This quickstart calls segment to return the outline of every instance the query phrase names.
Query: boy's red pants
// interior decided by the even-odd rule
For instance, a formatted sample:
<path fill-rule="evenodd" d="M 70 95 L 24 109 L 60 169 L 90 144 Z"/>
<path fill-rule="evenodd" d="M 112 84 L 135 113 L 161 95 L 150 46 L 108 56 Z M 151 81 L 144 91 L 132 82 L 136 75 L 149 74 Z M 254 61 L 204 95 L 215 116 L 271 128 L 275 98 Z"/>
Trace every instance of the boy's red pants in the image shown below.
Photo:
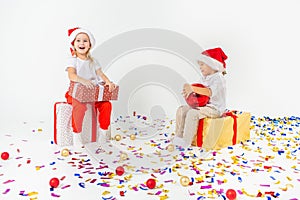
<path fill-rule="evenodd" d="M 72 111 L 72 124 L 73 132 L 78 133 L 82 132 L 82 125 L 84 116 L 87 109 L 87 107 L 86 103 L 82 103 L 73 98 L 67 92 L 65 95 L 68 104 L 71 104 L 73 108 Z M 91 103 L 94 104 L 95 112 L 96 110 L 99 112 L 98 119 L 99 124 L 101 129 L 106 130 L 107 130 L 110 124 L 110 119 L 112 107 L 111 102 L 107 101 L 101 101 L 97 102 Z"/>

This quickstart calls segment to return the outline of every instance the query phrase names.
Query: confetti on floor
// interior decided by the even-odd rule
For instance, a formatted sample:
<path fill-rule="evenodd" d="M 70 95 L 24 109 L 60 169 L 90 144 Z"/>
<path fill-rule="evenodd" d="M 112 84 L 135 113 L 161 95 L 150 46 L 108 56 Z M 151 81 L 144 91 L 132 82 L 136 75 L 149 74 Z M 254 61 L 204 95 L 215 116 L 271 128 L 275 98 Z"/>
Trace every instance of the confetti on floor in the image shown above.
<path fill-rule="evenodd" d="M 6 160 L 0 159 L 0 193 L 1 199 L 72 199 L 131 199 L 135 198 L 144 199 L 227 199 L 226 195 L 236 195 L 236 199 L 242 200 L 253 199 L 282 199 L 295 200 L 300 199 L 300 162 L 299 158 L 300 146 L 300 117 L 292 117 L 273 118 L 267 117 L 251 117 L 251 140 L 219 150 L 206 151 L 197 147 L 183 148 L 175 147 L 172 152 L 167 149 L 173 135 L 175 122 L 169 119 L 155 119 L 152 124 L 146 116 L 133 115 L 135 116 L 118 117 L 114 122 L 112 140 L 107 143 L 94 143 L 88 144 L 83 147 L 60 147 L 53 144 L 51 129 L 47 130 L 46 122 L 33 125 L 29 122 L 22 124 L 19 132 L 0 132 L 0 153 L 8 152 L 10 157 Z M 50 187 L 49 180 L 57 176 L 59 183 L 55 188 Z M 149 179 L 155 180 L 155 186 L 152 190 L 146 185 Z M 125 173 L 121 175 L 116 174 L 117 166 L 123 166 Z M 114 139 L 116 135 L 121 135 L 121 140 Z M 67 149 L 69 154 L 61 153 Z"/>

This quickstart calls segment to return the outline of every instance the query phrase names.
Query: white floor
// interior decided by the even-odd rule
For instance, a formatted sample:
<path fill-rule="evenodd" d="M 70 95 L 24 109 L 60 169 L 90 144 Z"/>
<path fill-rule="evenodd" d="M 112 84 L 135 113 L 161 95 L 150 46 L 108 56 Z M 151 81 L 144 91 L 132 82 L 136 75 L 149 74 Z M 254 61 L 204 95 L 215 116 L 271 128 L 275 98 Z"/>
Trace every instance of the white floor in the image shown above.
<path fill-rule="evenodd" d="M 256 197 L 260 191 L 264 199 L 285 199 L 300 199 L 300 162 L 299 158 L 300 144 L 299 126 L 300 120 L 296 119 L 272 121 L 255 119 L 251 133 L 251 141 L 247 142 L 243 146 L 239 144 L 233 147 L 211 152 L 202 152 L 197 148 L 191 148 L 184 151 L 178 149 L 174 151 L 171 157 L 166 155 L 165 159 L 158 151 L 168 145 L 168 139 L 174 128 L 174 123 L 168 122 L 158 135 L 153 135 L 149 138 L 145 137 L 141 139 L 129 140 L 129 132 L 123 134 L 124 138 L 120 141 L 111 141 L 112 151 L 107 150 L 103 154 L 103 161 L 101 161 L 101 154 L 96 157 L 85 148 L 67 147 L 72 154 L 67 157 L 61 156 L 60 151 L 65 148 L 52 144 L 53 138 L 52 122 L 29 122 L 21 124 L 17 124 L 10 129 L 0 130 L 0 153 L 7 152 L 11 155 L 8 160 L 0 160 L 0 200 L 40 199 L 44 200 L 55 199 L 87 199 L 91 200 L 108 199 L 210 199 L 225 199 L 225 192 L 229 189 L 236 189 L 238 200 L 259 199 Z M 113 175 L 115 167 L 124 164 L 128 165 L 127 172 L 121 176 Z M 49 180 L 54 177 L 61 179 L 59 187 L 52 190 L 49 185 Z M 150 178 L 155 178 L 157 182 L 156 189 L 147 189 L 145 182 Z M 185 187 L 180 184 L 180 176 L 188 176 L 193 184 Z M 125 162 L 118 160 L 119 152 L 127 151 L 130 159 Z M 117 127 L 113 127 L 113 134 L 122 134 Z M 130 167 L 131 163 L 133 166 L 140 165 L 138 170 Z M 161 171 L 157 172 L 150 169 L 160 167 Z M 120 196 L 123 191 L 125 196 Z"/>

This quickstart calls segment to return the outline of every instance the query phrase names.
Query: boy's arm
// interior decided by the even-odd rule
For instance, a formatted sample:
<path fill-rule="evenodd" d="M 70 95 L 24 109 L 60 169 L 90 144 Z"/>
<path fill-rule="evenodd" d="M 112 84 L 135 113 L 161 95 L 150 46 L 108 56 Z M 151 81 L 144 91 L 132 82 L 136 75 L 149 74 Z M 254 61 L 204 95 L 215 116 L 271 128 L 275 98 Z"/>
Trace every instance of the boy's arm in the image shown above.
<path fill-rule="evenodd" d="M 185 98 L 187 98 L 188 97 L 190 93 L 194 92 L 198 94 L 208 96 L 210 97 L 211 95 L 211 90 L 208 88 L 202 88 L 194 86 L 191 85 L 186 83 L 185 85 L 184 83 L 183 91 L 182 93 Z"/>
<path fill-rule="evenodd" d="M 211 95 L 211 90 L 208 88 L 204 88 L 193 86 L 191 86 L 193 91 L 194 92 L 198 94 L 203 95 L 210 97 Z"/>

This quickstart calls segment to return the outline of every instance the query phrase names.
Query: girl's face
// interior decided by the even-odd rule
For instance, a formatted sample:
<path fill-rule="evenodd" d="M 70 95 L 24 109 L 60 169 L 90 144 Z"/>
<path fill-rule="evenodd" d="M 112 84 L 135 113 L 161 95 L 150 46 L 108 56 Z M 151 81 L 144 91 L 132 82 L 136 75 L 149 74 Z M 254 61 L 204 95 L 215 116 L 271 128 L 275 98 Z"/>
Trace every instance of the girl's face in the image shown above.
<path fill-rule="evenodd" d="M 216 72 L 217 71 L 213 69 L 205 63 L 201 61 L 198 61 L 199 66 L 202 74 L 203 76 L 207 76 L 212 74 Z"/>
<path fill-rule="evenodd" d="M 86 56 L 91 46 L 89 38 L 87 34 L 83 33 L 79 33 L 76 37 L 74 41 L 74 47 L 76 51 L 76 53 L 82 56 Z"/>

